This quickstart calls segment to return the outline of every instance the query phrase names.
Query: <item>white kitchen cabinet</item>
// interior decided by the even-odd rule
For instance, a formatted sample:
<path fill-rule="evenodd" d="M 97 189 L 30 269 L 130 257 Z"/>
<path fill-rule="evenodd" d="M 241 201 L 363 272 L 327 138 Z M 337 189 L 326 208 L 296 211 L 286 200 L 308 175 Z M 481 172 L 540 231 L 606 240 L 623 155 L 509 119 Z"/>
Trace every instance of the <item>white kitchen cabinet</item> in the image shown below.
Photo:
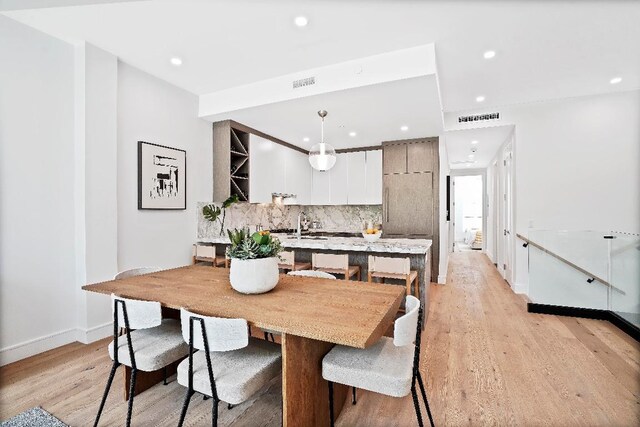
<path fill-rule="evenodd" d="M 310 201 L 310 204 L 315 205 L 331 205 L 331 171 L 324 171 L 324 172 L 312 169 L 312 189 Z"/>
<path fill-rule="evenodd" d="M 312 169 L 309 163 L 307 155 L 291 149 L 285 149 L 285 163 L 286 173 L 285 188 L 283 192 L 297 195 L 297 204 L 310 204 L 312 192 Z"/>
<path fill-rule="evenodd" d="M 366 183 L 366 152 L 361 151 L 346 154 L 348 165 L 348 178 L 347 182 L 348 192 L 348 204 L 355 205 L 368 204 L 366 190 L 367 190 Z"/>
<path fill-rule="evenodd" d="M 366 177 L 365 204 L 382 204 L 383 173 L 382 150 L 373 150 L 371 151 L 366 151 Z"/>
<path fill-rule="evenodd" d="M 336 158 L 336 162 L 333 168 L 329 172 L 331 178 L 330 189 L 330 205 L 344 205 L 348 204 L 348 198 L 349 194 L 348 181 L 349 177 L 348 173 L 349 169 L 348 154 L 344 153 L 342 154 L 337 154 Z"/>
<path fill-rule="evenodd" d="M 278 157 L 281 155 L 280 145 L 268 140 L 252 134 L 250 135 L 249 164 L 250 173 L 249 188 L 249 201 L 252 203 L 271 203 L 272 199 L 271 194 L 275 188 L 284 184 L 285 176 L 285 168 L 275 166 L 283 161 Z"/>

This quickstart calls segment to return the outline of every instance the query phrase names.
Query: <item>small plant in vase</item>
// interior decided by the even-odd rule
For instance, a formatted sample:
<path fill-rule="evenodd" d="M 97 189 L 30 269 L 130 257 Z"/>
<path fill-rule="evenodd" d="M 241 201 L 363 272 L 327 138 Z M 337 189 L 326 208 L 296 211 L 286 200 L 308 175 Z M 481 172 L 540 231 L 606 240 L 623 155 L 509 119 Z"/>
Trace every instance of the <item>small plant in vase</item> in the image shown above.
<path fill-rule="evenodd" d="M 238 292 L 249 294 L 256 294 L 268 292 L 276 286 L 279 278 L 278 261 L 282 247 L 279 240 L 270 235 L 268 231 L 257 232 L 252 234 L 246 229 L 236 229 L 227 231 L 231 245 L 227 250 L 227 255 L 231 260 L 230 278 L 231 286 Z"/>

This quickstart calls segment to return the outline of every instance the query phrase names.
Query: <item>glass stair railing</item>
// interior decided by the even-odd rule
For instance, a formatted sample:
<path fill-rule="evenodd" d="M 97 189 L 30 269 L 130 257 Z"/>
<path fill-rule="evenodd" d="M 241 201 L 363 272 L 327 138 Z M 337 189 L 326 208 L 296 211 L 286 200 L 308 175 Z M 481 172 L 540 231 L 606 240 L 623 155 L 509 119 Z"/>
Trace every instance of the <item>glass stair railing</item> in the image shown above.
<path fill-rule="evenodd" d="M 566 231 L 529 229 L 527 236 L 517 235 L 528 249 L 530 311 L 571 315 L 607 319 L 618 325 L 619 321 L 626 322 L 638 332 L 640 327 L 640 235 L 614 232 L 580 231 Z"/>

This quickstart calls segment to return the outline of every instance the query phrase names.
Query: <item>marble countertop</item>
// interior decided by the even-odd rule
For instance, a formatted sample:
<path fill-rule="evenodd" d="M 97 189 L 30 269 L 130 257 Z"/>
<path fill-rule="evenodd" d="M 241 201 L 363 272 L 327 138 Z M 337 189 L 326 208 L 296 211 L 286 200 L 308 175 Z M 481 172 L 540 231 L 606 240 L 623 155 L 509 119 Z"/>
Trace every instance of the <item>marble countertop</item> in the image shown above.
<path fill-rule="evenodd" d="M 392 253 L 425 254 L 429 251 L 432 244 L 432 240 L 423 239 L 382 238 L 373 243 L 366 242 L 363 237 L 326 237 L 304 236 L 299 239 L 294 236 L 282 234 L 274 234 L 281 242 L 282 246 L 286 248 L 291 248 L 329 250 L 342 251 L 365 252 Z M 205 243 L 226 244 L 230 243 L 228 237 L 219 237 L 198 239 L 198 242 Z"/>

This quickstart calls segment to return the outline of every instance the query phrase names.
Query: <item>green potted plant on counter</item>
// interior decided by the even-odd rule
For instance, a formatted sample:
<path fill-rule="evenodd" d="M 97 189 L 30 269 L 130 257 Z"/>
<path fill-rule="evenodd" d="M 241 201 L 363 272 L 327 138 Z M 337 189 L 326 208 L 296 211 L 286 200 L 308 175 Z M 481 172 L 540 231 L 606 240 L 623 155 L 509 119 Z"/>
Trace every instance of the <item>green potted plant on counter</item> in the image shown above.
<path fill-rule="evenodd" d="M 282 249 L 280 242 L 277 238 L 272 237 L 268 231 L 262 231 L 251 234 L 248 229 L 236 229 L 227 231 L 231 244 L 227 251 L 227 256 L 231 258 L 230 279 L 231 285 L 236 291 L 247 294 L 256 294 L 268 292 L 277 285 L 279 277 L 278 263 L 280 259 L 278 255 Z"/>

